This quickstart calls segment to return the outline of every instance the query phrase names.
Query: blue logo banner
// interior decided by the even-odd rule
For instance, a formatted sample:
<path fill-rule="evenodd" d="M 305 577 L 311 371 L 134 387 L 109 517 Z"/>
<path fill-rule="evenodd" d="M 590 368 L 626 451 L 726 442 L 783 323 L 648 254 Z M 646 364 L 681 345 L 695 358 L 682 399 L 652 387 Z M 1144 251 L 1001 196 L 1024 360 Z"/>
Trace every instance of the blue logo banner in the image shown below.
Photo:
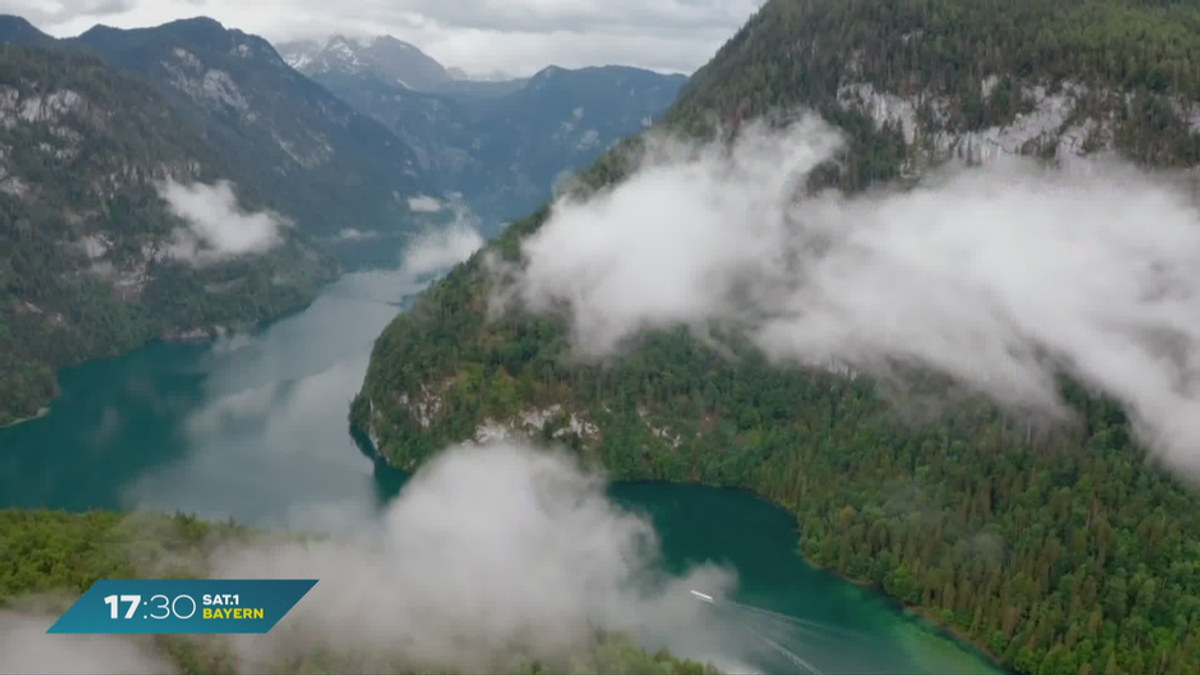
<path fill-rule="evenodd" d="M 267 632 L 310 591 L 318 580 L 265 579 L 261 580 L 99 580 L 49 629 L 47 633 L 90 634 L 259 634 Z"/>

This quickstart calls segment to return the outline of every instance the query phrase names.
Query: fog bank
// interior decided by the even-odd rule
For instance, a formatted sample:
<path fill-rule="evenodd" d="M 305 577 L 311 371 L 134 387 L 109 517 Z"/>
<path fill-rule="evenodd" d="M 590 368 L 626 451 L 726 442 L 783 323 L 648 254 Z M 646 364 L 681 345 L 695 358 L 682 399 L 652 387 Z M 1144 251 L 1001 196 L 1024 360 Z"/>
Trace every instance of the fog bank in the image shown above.
<path fill-rule="evenodd" d="M 267 636 L 243 636 L 234 641 L 245 668 L 262 670 L 281 657 L 308 653 L 325 646 L 350 654 L 402 657 L 411 667 L 487 673 L 503 667 L 517 645 L 545 658 L 574 654 L 591 647 L 593 626 L 641 634 L 666 642 L 685 640 L 697 645 L 717 639 L 716 625 L 688 589 L 697 587 L 717 596 L 733 587 L 733 573 L 710 566 L 699 567 L 679 578 L 662 571 L 657 536 L 649 521 L 620 508 L 607 498 L 603 477 L 582 470 L 568 455 L 503 443 L 486 447 L 464 446 L 444 450 L 417 472 L 372 531 L 341 535 L 321 543 L 276 545 L 225 552 L 215 556 L 215 576 L 230 578 L 320 578 L 314 590 Z"/>
<path fill-rule="evenodd" d="M 178 671 L 169 660 L 154 652 L 144 640 L 123 635 L 85 635 L 49 634 L 45 633 L 58 617 L 0 612 L 0 672 L 51 675 L 164 675 Z"/>

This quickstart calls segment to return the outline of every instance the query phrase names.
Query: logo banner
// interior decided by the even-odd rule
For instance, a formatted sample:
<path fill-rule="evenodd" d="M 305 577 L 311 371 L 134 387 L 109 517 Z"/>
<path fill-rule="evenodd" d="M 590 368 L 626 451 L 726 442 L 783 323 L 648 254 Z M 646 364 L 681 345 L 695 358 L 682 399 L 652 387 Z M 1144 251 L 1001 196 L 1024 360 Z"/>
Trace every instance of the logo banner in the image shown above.
<path fill-rule="evenodd" d="M 265 634 L 312 589 L 318 580 L 276 579 L 256 580 L 99 580 L 49 629 L 48 633 L 78 634 Z"/>

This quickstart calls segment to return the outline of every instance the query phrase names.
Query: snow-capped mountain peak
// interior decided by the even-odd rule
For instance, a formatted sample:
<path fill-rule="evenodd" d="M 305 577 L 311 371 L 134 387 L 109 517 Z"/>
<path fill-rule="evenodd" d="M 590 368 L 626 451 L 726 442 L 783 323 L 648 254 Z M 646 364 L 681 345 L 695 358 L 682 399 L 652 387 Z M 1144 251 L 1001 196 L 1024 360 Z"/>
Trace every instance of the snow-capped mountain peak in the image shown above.
<path fill-rule="evenodd" d="M 290 66 L 309 75 L 337 73 L 359 77 L 370 76 L 387 83 L 415 90 L 426 90 L 453 79 L 443 66 L 416 47 L 389 35 L 363 36 L 350 37 L 343 34 L 334 34 L 322 41 L 306 41 L 281 44 L 278 49 Z"/>

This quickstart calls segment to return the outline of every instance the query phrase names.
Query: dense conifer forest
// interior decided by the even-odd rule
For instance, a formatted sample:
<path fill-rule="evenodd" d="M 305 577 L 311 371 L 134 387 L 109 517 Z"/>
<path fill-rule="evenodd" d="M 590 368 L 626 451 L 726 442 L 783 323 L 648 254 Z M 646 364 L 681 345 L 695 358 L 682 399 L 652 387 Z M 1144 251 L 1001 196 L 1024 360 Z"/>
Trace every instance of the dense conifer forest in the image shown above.
<path fill-rule="evenodd" d="M 801 551 L 810 561 L 880 588 L 984 648 L 1002 663 L 1021 673 L 1200 673 L 1200 489 L 1160 468 L 1135 441 L 1121 407 L 1065 380 L 1061 386 L 1078 422 L 1039 429 L 969 396 L 924 419 L 913 419 L 922 391 L 936 393 L 947 385 L 922 378 L 908 401 L 884 400 L 867 379 L 770 366 L 748 348 L 730 361 L 682 329 L 648 335 L 615 365 L 583 366 L 566 359 L 570 346 L 565 320 L 511 314 L 489 321 L 482 252 L 426 292 L 377 340 L 365 386 L 351 409 L 352 423 L 373 433 L 388 460 L 409 468 L 451 442 L 473 437 L 483 419 L 504 420 L 523 410 L 560 404 L 563 418 L 542 429 L 546 441 L 568 426 L 570 412 L 584 413 L 600 433 L 557 436 L 622 479 L 660 479 L 752 488 L 796 514 Z M 839 84 L 863 81 L 893 93 L 936 92 L 958 102 L 948 126 L 966 130 L 1006 122 L 1030 106 L 1024 87 L 1075 79 L 1096 92 L 1076 113 L 1116 119 L 1115 147 L 1136 161 L 1161 166 L 1193 164 L 1200 146 L 1182 106 L 1196 97 L 1200 81 L 1200 5 L 1194 2 L 1107 0 L 972 2 L 965 0 L 771 0 L 689 81 L 667 124 L 699 135 L 711 132 L 713 122 L 743 119 L 799 103 L 811 104 L 850 133 L 846 169 L 831 178 L 849 191 L 894 179 L 912 151 L 897 131 L 835 105 Z M 635 139 L 614 150 L 583 175 L 585 186 L 600 187 L 622 179 L 640 145 Z M 545 208 L 512 226 L 491 248 L 515 261 L 521 237 L 537 229 L 549 212 Z M 406 403 L 431 393 L 442 403 L 423 423 Z M 1001 83 L 985 101 L 981 81 L 990 75 Z"/>

